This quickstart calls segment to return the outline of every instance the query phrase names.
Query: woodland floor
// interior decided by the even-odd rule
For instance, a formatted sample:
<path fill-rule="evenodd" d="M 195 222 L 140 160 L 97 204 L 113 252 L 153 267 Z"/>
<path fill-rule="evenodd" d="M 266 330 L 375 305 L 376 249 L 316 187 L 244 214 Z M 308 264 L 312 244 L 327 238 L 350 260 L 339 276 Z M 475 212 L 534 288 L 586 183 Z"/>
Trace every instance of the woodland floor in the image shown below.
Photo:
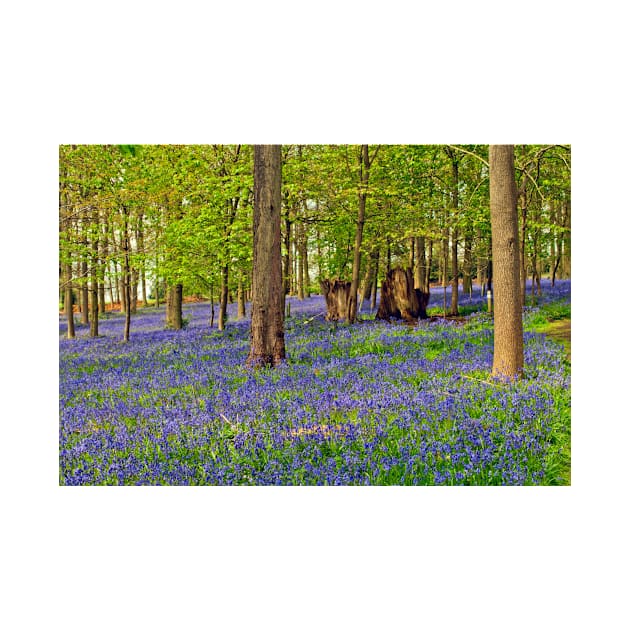
<path fill-rule="evenodd" d="M 570 318 L 550 322 L 543 332 L 553 339 L 557 340 L 564 346 L 569 362 L 571 361 L 571 322 Z"/>

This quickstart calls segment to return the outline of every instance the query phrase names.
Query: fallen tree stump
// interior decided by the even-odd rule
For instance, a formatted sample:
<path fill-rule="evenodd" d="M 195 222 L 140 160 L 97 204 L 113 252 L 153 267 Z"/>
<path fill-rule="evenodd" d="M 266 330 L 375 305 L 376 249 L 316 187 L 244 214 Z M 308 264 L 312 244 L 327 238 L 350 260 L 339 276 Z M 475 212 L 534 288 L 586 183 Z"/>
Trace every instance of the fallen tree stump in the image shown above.
<path fill-rule="evenodd" d="M 326 321 L 342 321 L 348 318 L 349 303 L 351 283 L 348 281 L 325 279 L 319 282 L 326 302 L 327 312 L 325 317 Z"/>
<path fill-rule="evenodd" d="M 428 319 L 426 308 L 429 302 L 430 294 L 414 288 L 413 274 L 410 268 L 404 270 L 400 267 L 390 270 L 387 274 L 382 284 L 379 308 L 376 315 L 376 319 L 388 321 L 392 318 L 401 319 L 409 323 L 414 322 L 418 319 Z"/>

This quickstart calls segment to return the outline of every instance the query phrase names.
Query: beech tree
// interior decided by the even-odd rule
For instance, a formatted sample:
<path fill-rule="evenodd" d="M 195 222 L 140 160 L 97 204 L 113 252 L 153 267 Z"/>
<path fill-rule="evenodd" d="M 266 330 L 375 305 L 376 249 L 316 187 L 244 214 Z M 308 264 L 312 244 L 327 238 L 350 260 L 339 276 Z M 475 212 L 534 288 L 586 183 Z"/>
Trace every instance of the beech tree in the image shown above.
<path fill-rule="evenodd" d="M 520 285 L 520 265 L 516 186 L 514 171 L 514 145 L 491 145 L 489 153 L 490 199 L 494 294 L 494 350 L 492 374 L 506 378 L 518 378 L 523 370 L 523 345 L 522 300 Z"/>
<path fill-rule="evenodd" d="M 282 273 L 281 244 L 281 204 L 282 160 L 281 145 L 254 145 L 254 156 L 253 274 L 252 279 L 251 343 L 246 365 L 251 367 L 276 366 L 285 359 L 284 327 L 284 291 Z"/>

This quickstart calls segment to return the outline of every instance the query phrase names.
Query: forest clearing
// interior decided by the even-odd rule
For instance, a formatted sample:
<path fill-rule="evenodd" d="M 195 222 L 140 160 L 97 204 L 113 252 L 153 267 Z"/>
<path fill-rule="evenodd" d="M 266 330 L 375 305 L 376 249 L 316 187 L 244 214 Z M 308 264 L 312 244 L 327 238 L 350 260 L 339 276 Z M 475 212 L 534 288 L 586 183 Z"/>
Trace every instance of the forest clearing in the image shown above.
<path fill-rule="evenodd" d="M 60 225 L 59 294 L 60 392 L 59 485 L 570 485 L 570 147 L 556 145 L 65 145 L 60 147 Z"/>

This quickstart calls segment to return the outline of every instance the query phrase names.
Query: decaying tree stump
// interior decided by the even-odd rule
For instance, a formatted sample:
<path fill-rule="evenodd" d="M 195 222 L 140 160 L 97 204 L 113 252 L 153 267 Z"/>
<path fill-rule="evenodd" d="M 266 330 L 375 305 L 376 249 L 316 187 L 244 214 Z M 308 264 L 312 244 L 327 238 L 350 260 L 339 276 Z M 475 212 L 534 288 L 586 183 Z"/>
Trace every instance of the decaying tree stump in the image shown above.
<path fill-rule="evenodd" d="M 430 295 L 419 289 L 414 289 L 414 281 L 411 269 L 394 268 L 388 272 L 382 286 L 380 304 L 375 318 L 388 321 L 392 318 L 402 319 L 408 322 L 413 322 L 419 319 L 428 319 L 426 311 Z"/>
<path fill-rule="evenodd" d="M 326 301 L 327 312 L 325 319 L 328 321 L 341 321 L 347 319 L 348 313 L 351 283 L 348 281 L 324 279 L 319 283 Z"/>

